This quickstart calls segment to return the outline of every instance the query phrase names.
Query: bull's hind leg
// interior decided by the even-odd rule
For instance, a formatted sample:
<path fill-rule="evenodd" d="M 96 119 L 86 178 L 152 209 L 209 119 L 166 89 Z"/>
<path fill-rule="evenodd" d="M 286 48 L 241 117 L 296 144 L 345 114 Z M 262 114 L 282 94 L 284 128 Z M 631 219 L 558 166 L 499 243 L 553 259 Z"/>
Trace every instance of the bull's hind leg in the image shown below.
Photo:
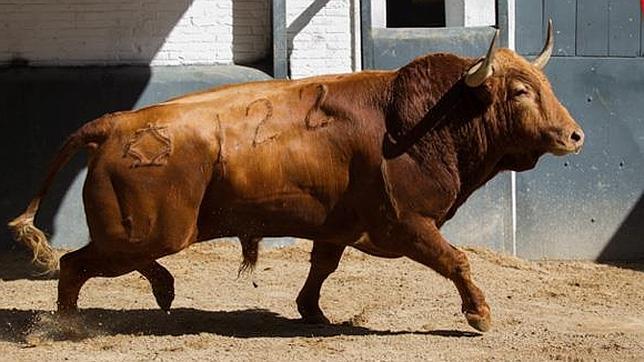
<path fill-rule="evenodd" d="M 63 255 L 60 260 L 60 269 L 58 287 L 58 299 L 57 304 L 59 313 L 68 314 L 76 311 L 79 292 L 84 283 L 93 275 L 93 270 L 86 267 L 91 265 L 91 257 L 93 246 L 90 244 L 78 250 Z"/>
<path fill-rule="evenodd" d="M 60 261 L 60 270 L 58 288 L 58 311 L 63 314 L 74 313 L 77 309 L 77 305 L 79 293 L 86 281 L 93 277 L 116 277 L 133 271 L 144 265 L 148 265 L 151 263 L 142 258 L 134 258 L 118 256 L 103 252 L 97 248 L 96 243 L 91 243 L 86 246 L 76 251 L 65 254 Z"/>
<path fill-rule="evenodd" d="M 174 279 L 168 270 L 155 261 L 150 259 L 149 250 L 133 251 L 126 253 L 115 253 L 105 249 L 99 249 L 94 242 L 78 250 L 64 255 L 60 261 L 60 273 L 58 287 L 58 311 L 63 314 L 76 312 L 79 293 L 86 281 L 93 277 L 116 277 L 138 270 L 151 284 L 155 298 L 160 308 L 166 311 L 169 310 L 174 297 Z"/>
<path fill-rule="evenodd" d="M 392 227 L 380 232 L 373 232 L 372 239 L 377 242 L 379 247 L 393 251 L 399 252 L 408 257 L 431 268 L 443 276 L 453 281 L 462 299 L 462 310 L 469 324 L 476 329 L 482 331 L 488 331 L 491 325 L 491 318 L 490 309 L 481 290 L 475 285 L 471 277 L 468 259 L 464 253 L 451 245 L 443 237 L 433 221 L 423 217 L 414 215 Z"/>
<path fill-rule="evenodd" d="M 61 278 L 59 282 L 59 309 L 63 311 L 76 309 L 79 290 L 87 279 L 95 276 L 114 277 L 138 270 L 150 281 L 159 305 L 165 309 L 169 308 L 173 296 L 172 276 L 154 260 L 178 252 L 194 242 L 197 236 L 197 218 L 206 188 L 210 182 L 210 177 L 217 153 L 211 145 L 209 137 L 213 129 L 199 127 L 198 132 L 183 126 L 175 127 L 169 122 L 154 126 L 153 119 L 145 120 L 141 117 L 127 127 L 139 124 L 141 128 L 108 139 L 93 153 L 83 191 L 83 198 L 91 240 L 90 245 L 65 256 L 61 262 Z"/>
<path fill-rule="evenodd" d="M 346 246 L 316 241 L 315 240 L 311 254 L 311 267 L 307 279 L 296 300 L 299 312 L 306 323 L 318 323 L 327 324 L 331 322 L 325 316 L 319 306 L 320 291 L 323 284 L 327 277 L 336 270 L 344 250 Z"/>
<path fill-rule="evenodd" d="M 163 310 L 167 312 L 170 308 L 175 295 L 174 284 L 174 279 L 170 272 L 156 261 L 136 269 L 140 273 L 150 282 L 154 296 L 158 305 Z"/>

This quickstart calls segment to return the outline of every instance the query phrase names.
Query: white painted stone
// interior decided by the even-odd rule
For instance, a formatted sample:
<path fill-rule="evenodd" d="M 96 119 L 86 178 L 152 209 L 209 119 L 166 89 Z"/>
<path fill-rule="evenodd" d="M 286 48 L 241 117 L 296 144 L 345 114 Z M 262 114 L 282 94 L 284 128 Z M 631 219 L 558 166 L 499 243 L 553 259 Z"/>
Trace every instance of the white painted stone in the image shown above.
<path fill-rule="evenodd" d="M 483 26 L 493 25 L 496 23 L 495 10 L 495 0 L 450 0 L 445 2 L 446 27 L 451 27 L 466 26 L 464 27 Z"/>
<path fill-rule="evenodd" d="M 287 0 L 286 6 L 287 10 L 287 24 L 291 54 L 290 58 L 291 78 L 300 78 L 319 74 L 351 72 L 352 68 L 352 48 L 350 12 L 350 0 L 330 0 L 311 17 L 312 9 L 316 9 L 321 0 Z"/>
<path fill-rule="evenodd" d="M 270 0 L 233 0 L 208 0 L 85 0 L 81 2 L 69 0 L 9 0 L 0 3 L 0 63 L 10 62 L 12 58 L 23 58 L 33 65 L 102 65 L 125 64 L 176 65 L 230 63 L 234 61 L 244 63 L 252 62 L 267 56 L 270 48 Z"/>
<path fill-rule="evenodd" d="M 127 64 L 172 65 L 250 63 L 269 57 L 271 50 L 270 0 L 82 0 L 7 0 L 0 3 L 0 64 L 9 62 L 15 58 L 25 59 L 32 65 L 104 65 Z M 352 65 L 350 0 L 287 0 L 287 26 L 297 19 L 304 25 L 296 35 L 291 30 L 291 75 L 296 78 L 324 73 L 350 72 Z M 310 12 L 314 7 L 318 12 Z"/>

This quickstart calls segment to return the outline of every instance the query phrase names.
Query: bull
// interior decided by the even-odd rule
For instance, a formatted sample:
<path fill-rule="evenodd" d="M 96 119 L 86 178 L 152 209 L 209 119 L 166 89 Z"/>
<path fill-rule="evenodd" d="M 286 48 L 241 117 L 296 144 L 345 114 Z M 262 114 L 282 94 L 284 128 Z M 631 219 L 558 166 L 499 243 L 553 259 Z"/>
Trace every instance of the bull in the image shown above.
<path fill-rule="evenodd" d="M 93 277 L 116 277 L 136 270 L 149 280 L 160 308 L 169 309 L 174 296 L 173 276 L 155 260 L 179 251 L 198 241 L 238 236 L 243 244 L 244 269 L 252 268 L 257 259 L 257 242 L 263 237 L 291 236 L 313 240 L 310 271 L 297 299 L 297 309 L 306 322 L 329 323 L 319 306 L 320 289 L 326 279 L 337 267 L 346 246 L 374 255 L 393 258 L 406 257 L 425 265 L 454 282 L 462 300 L 462 310 L 470 326 L 484 332 L 491 327 L 491 312 L 481 290 L 474 283 L 466 255 L 441 236 L 440 228 L 476 190 L 500 172 L 529 170 L 546 153 L 561 155 L 579 151 L 584 141 L 584 133 L 558 100 L 542 71 L 553 50 L 553 30 L 550 22 L 543 51 L 531 63 L 509 49 L 496 49 L 497 30 L 485 56 L 478 60 L 445 53 L 424 55 L 395 71 L 365 71 L 351 74 L 319 76 L 300 80 L 276 80 L 230 85 L 191 94 L 133 111 L 113 113 L 87 123 L 70 136 L 55 157 L 43 185 L 24 213 L 9 223 L 17 239 L 33 250 L 35 263 L 59 271 L 57 309 L 62 315 L 77 311 L 78 294 L 85 281 Z M 91 239 L 88 245 L 57 258 L 42 232 L 33 225 L 34 216 L 57 171 L 81 148 L 88 149 L 88 171 L 82 194 Z"/>

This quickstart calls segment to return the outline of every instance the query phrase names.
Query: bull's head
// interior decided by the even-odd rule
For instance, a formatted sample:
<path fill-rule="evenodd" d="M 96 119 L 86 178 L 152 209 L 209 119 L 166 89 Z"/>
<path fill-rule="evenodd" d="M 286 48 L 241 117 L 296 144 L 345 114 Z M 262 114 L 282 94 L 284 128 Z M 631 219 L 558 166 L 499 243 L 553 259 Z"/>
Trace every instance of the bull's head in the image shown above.
<path fill-rule="evenodd" d="M 495 45 L 498 29 L 492 41 L 486 57 L 470 68 L 465 76 L 465 85 L 476 88 L 484 87 L 494 93 L 493 98 L 497 108 L 507 122 L 514 140 L 515 152 L 530 154 L 549 152 L 558 155 L 579 152 L 584 142 L 584 132 L 555 96 L 551 86 L 542 71 L 548 62 L 553 50 L 553 24 L 549 20 L 546 42 L 540 55 L 530 63 L 512 51 L 504 49 L 496 50 Z"/>

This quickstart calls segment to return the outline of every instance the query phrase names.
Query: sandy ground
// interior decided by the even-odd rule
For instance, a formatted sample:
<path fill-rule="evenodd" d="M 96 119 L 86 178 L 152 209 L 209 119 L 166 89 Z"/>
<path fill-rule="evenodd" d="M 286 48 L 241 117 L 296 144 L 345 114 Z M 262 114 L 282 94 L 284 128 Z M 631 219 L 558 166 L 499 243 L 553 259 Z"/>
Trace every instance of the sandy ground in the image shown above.
<path fill-rule="evenodd" d="M 460 301 L 452 284 L 424 267 L 404 259 L 390 260 L 374 258 L 353 250 L 345 254 L 339 269 L 324 285 L 321 306 L 335 324 L 328 326 L 310 326 L 299 322 L 294 300 L 307 274 L 309 242 L 298 242 L 295 246 L 261 251 L 259 266 L 252 279 L 235 279 L 241 251 L 234 243 L 219 242 L 201 244 L 161 261 L 175 275 L 177 295 L 170 315 L 158 310 L 147 282 L 135 273 L 112 279 L 93 279 L 82 290 L 80 301 L 82 321 L 76 324 L 60 323 L 52 313 L 55 305 L 56 280 L 23 279 L 23 269 L 16 260 L 3 260 L 0 275 L 0 360 L 81 360 L 119 361 L 142 360 L 349 360 L 451 360 L 455 361 L 504 360 L 584 360 L 613 361 L 644 360 L 644 273 L 641 265 L 617 267 L 584 262 L 531 262 L 499 255 L 482 249 L 468 249 L 475 278 L 486 293 L 494 318 L 492 331 L 481 335 L 469 327 L 460 312 Z"/>

